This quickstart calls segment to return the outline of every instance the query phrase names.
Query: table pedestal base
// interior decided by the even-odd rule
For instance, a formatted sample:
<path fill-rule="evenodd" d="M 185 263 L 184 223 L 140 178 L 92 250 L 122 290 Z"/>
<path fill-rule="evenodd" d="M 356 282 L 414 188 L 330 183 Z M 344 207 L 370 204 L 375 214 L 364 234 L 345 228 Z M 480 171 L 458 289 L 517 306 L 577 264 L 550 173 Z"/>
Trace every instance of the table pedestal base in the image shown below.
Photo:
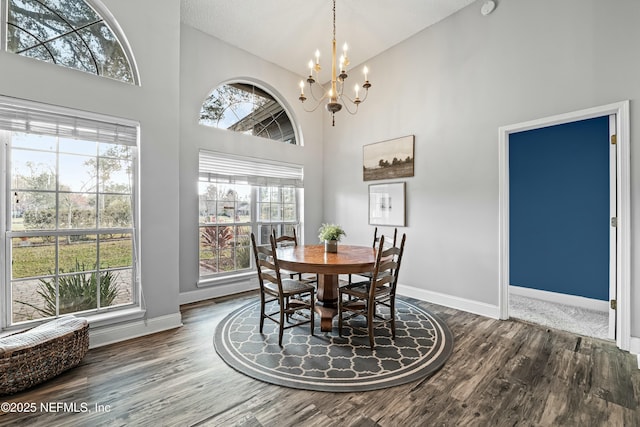
<path fill-rule="evenodd" d="M 319 274 L 318 278 L 317 299 L 318 301 L 315 308 L 316 313 L 318 313 L 320 317 L 321 332 L 328 332 L 332 331 L 332 325 L 333 319 L 338 313 L 337 303 L 339 294 L 338 289 L 338 275 L 328 274 Z"/>
<path fill-rule="evenodd" d="M 315 308 L 315 312 L 320 316 L 320 326 L 322 332 L 331 332 L 332 328 L 333 318 L 337 315 L 338 311 L 337 307 L 325 306 L 320 304 L 316 304 Z"/>
<path fill-rule="evenodd" d="M 370 246 L 340 245 L 336 253 L 326 253 L 323 245 L 297 245 L 277 249 L 277 256 L 280 268 L 291 271 L 309 274 L 317 274 L 318 278 L 316 298 L 317 303 L 315 309 L 320 318 L 320 324 L 322 332 L 331 332 L 333 320 L 338 313 L 339 291 L 339 274 L 356 274 L 373 271 L 376 260 L 376 249 Z"/>

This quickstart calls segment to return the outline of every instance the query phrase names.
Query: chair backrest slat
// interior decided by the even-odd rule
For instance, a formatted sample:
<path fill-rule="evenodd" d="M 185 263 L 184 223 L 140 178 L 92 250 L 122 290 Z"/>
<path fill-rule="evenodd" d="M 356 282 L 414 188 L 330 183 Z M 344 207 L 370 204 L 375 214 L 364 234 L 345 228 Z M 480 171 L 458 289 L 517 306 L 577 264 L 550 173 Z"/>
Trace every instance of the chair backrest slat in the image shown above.
<path fill-rule="evenodd" d="M 397 235 L 398 231 L 397 228 L 394 228 L 393 237 L 392 242 L 389 237 L 387 237 L 386 238 L 384 234 L 378 234 L 378 227 L 375 227 L 374 231 L 373 248 L 376 248 L 376 246 L 379 242 L 382 237 L 384 237 L 386 241 L 387 240 L 386 244 L 391 246 L 389 247 L 395 247 L 396 245 L 397 239 Z"/>
<path fill-rule="evenodd" d="M 403 234 L 399 248 L 396 246 L 394 241 L 394 246 L 384 249 L 385 240 L 385 236 L 380 236 L 377 252 L 376 261 L 374 268 L 370 289 L 370 298 L 373 298 L 377 290 L 386 286 L 390 287 L 389 292 L 391 295 L 395 295 L 395 290 L 397 285 L 398 277 L 406 239 L 406 234 Z"/>
<path fill-rule="evenodd" d="M 381 261 L 381 263 L 379 269 L 380 271 L 393 270 L 397 268 L 397 262 L 394 260 L 390 260 L 388 261 Z"/>
<path fill-rule="evenodd" d="M 294 227 L 293 232 L 293 236 L 286 235 L 282 235 L 278 237 L 276 235 L 276 231 L 274 228 L 272 231 L 273 238 L 275 239 L 276 246 L 283 246 L 290 245 L 297 246 L 298 244 L 296 232 Z"/>
<path fill-rule="evenodd" d="M 260 287 L 262 292 L 264 292 L 264 280 L 278 285 L 279 297 L 282 297 L 283 292 L 280 271 L 278 264 L 275 239 L 273 235 L 270 235 L 270 245 L 260 246 L 257 245 L 255 235 L 251 232 L 251 239 L 259 282 Z"/>

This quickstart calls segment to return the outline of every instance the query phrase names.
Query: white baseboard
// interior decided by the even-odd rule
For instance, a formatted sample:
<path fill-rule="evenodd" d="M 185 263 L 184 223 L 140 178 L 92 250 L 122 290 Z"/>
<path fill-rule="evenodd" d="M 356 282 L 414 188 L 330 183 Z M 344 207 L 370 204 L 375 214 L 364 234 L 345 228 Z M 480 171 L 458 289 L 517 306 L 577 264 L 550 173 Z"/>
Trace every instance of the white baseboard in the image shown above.
<path fill-rule="evenodd" d="M 510 294 L 523 296 L 540 300 L 552 302 L 597 311 L 608 312 L 609 308 L 609 304 L 608 301 L 599 300 L 577 296 L 558 293 L 510 285 L 509 290 Z"/>
<path fill-rule="evenodd" d="M 399 284 L 397 290 L 398 294 L 421 300 L 472 313 L 496 319 L 499 319 L 499 308 L 498 306 L 449 295 L 413 287 Z"/>
<path fill-rule="evenodd" d="M 640 337 L 632 337 L 634 336 L 630 337 L 630 345 L 629 352 L 637 355 L 638 363 L 638 367 L 640 370 Z"/>
<path fill-rule="evenodd" d="M 180 327 L 182 326 L 181 315 L 179 312 L 150 319 L 143 319 L 131 322 L 115 324 L 90 330 L 90 348 L 95 348 L 151 334 Z"/>
<path fill-rule="evenodd" d="M 488 304 L 444 294 L 425 290 L 409 286 L 398 284 L 398 294 L 425 301 L 497 319 L 499 318 L 499 310 L 498 306 Z M 251 280 L 226 284 L 179 294 L 179 301 L 181 305 L 253 290 L 256 290 L 258 286 L 257 281 Z"/>
<path fill-rule="evenodd" d="M 218 284 L 213 286 L 179 294 L 179 303 L 180 305 L 193 303 L 209 299 L 221 297 L 258 289 L 258 285 L 257 280 L 246 280 L 224 284 Z"/>
<path fill-rule="evenodd" d="M 632 337 L 629 341 L 629 353 L 637 354 L 638 356 L 638 368 L 640 368 L 640 338 L 636 337 Z"/>

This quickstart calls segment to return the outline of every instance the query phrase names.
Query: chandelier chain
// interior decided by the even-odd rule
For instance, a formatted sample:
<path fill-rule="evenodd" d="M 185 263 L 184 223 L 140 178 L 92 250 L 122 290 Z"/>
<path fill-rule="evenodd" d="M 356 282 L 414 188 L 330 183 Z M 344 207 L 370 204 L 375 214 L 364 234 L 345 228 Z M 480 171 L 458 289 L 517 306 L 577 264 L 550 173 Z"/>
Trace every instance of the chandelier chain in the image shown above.
<path fill-rule="evenodd" d="M 336 40 L 336 0 L 333 0 L 333 40 Z"/>

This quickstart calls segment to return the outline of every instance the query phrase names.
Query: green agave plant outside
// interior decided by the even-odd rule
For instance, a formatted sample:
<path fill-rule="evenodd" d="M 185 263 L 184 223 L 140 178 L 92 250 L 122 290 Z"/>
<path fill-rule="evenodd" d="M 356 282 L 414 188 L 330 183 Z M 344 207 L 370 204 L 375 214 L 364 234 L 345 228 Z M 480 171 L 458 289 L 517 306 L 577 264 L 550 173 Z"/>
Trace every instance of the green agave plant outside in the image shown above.
<path fill-rule="evenodd" d="M 88 275 L 82 273 L 66 276 L 59 276 L 58 280 L 59 302 L 59 315 L 98 308 L 97 287 L 97 272 L 94 271 Z M 39 289 L 37 291 L 44 301 L 44 307 L 27 302 L 21 301 L 16 302 L 30 307 L 46 317 L 56 316 L 56 285 L 54 279 L 40 279 Z M 100 272 L 100 307 L 110 306 L 118 295 L 117 280 L 117 274 L 111 271 Z M 85 265 L 76 261 L 76 267 L 75 271 L 80 272 L 85 271 Z"/>

